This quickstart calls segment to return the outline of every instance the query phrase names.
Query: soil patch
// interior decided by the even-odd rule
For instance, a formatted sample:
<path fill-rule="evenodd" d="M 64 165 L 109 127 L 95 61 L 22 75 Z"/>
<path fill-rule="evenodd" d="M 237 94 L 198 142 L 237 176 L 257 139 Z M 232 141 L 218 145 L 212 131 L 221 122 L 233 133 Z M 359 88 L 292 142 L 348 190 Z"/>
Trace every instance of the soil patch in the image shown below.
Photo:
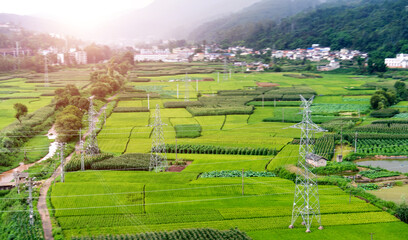
<path fill-rule="evenodd" d="M 193 162 L 191 161 L 187 161 L 185 165 L 173 165 L 169 167 L 167 171 L 170 172 L 181 172 L 183 170 Z"/>
<path fill-rule="evenodd" d="M 257 86 L 262 87 L 276 87 L 280 85 L 276 83 L 262 82 L 257 82 L 257 84 L 256 82 Z"/>

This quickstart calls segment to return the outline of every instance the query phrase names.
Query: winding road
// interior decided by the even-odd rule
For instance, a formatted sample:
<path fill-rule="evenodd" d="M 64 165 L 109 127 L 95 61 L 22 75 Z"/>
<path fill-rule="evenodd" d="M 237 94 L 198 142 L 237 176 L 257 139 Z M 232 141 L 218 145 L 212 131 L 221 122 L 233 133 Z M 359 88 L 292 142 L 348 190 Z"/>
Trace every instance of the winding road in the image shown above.
<path fill-rule="evenodd" d="M 49 213 L 47 206 L 47 193 L 52 183 L 56 178 L 57 176 L 61 174 L 61 165 L 55 171 L 50 178 L 43 182 L 40 189 L 40 193 L 39 200 L 37 206 L 42 222 L 44 234 L 44 238 L 47 240 L 53 240 L 51 219 Z M 104 112 L 107 107 L 108 103 L 114 99 L 115 95 L 107 99 L 108 102 L 104 105 L 94 117 L 94 121 L 97 121 L 100 115 Z M 65 162 L 69 162 L 75 152 L 79 152 L 80 148 L 80 143 L 78 140 L 75 147 L 75 151 L 68 156 L 65 160 Z M 89 130 L 83 135 L 83 140 L 90 134 Z"/>

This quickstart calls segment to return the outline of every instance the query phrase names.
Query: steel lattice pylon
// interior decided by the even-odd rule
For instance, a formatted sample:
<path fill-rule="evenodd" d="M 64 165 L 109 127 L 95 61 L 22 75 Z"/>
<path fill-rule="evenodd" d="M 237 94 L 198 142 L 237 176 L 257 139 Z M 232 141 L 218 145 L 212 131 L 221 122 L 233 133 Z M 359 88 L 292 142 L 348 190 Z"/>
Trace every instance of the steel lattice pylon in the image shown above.
<path fill-rule="evenodd" d="M 313 101 L 314 96 L 310 100 L 306 100 L 303 96 L 300 96 L 302 101 L 303 113 L 303 121 L 291 127 L 301 129 L 301 138 L 299 148 L 298 173 L 297 173 L 293 207 L 292 214 L 292 219 L 289 228 L 294 228 L 294 224 L 300 215 L 302 218 L 302 223 L 306 228 L 306 232 L 310 232 L 311 225 L 314 218 L 316 219 L 319 225 L 319 230 L 323 229 L 321 224 L 320 209 L 318 186 L 316 181 L 314 180 L 315 176 L 309 169 L 306 159 L 314 160 L 313 157 L 314 135 L 315 132 L 321 132 L 325 130 L 314 124 L 311 118 L 311 112 L 310 107 Z"/>
<path fill-rule="evenodd" d="M 89 132 L 89 142 L 86 148 L 86 154 L 88 155 L 92 155 L 99 154 L 100 152 L 98 145 L 96 136 L 95 131 L 95 125 L 97 120 L 94 119 L 96 114 L 94 109 L 93 102 L 93 98 L 90 99 L 90 104 L 88 112 Z"/>
<path fill-rule="evenodd" d="M 161 120 L 160 111 L 160 107 L 157 103 L 156 107 L 154 119 L 154 123 L 149 126 L 154 127 L 153 131 L 152 138 L 153 139 L 152 144 L 150 160 L 149 171 L 155 170 L 156 172 L 165 171 L 166 171 L 167 167 L 168 167 L 167 162 L 166 150 L 165 146 L 163 126 L 166 125 Z"/>

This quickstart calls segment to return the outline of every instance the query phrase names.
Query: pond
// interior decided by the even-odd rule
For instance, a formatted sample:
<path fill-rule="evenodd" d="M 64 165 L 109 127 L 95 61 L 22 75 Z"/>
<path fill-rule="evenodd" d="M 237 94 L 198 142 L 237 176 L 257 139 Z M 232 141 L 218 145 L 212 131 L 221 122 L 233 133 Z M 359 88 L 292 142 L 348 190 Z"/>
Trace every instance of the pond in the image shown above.
<path fill-rule="evenodd" d="M 365 166 L 380 167 L 386 169 L 390 171 L 396 171 L 404 173 L 408 173 L 408 159 L 398 160 L 393 159 L 393 160 L 388 159 L 383 159 L 381 160 L 369 160 L 357 161 L 356 164 L 361 166 Z"/>

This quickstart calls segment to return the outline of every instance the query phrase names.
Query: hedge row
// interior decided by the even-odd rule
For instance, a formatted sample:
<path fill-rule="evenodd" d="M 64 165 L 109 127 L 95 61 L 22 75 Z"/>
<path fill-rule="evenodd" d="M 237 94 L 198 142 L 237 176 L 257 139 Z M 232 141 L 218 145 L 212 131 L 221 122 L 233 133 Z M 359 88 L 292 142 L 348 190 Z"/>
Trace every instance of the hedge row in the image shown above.
<path fill-rule="evenodd" d="M 202 103 L 198 101 L 180 101 L 178 102 L 165 102 L 164 105 L 165 108 L 179 108 L 196 107 L 200 107 L 204 106 L 203 103 Z"/>
<path fill-rule="evenodd" d="M 146 107 L 116 107 L 114 110 L 114 112 L 119 113 L 136 112 L 149 112 L 149 109 Z"/>
<path fill-rule="evenodd" d="M 213 154 L 236 155 L 276 155 L 277 151 L 276 149 L 264 148 L 259 148 L 237 147 L 226 147 L 222 146 L 204 145 L 181 144 L 176 146 L 175 144 L 166 144 L 166 149 L 168 153 L 175 153 L 177 147 L 177 153 L 196 154 Z"/>
<path fill-rule="evenodd" d="M 205 107 L 201 108 L 197 107 L 187 107 L 186 109 L 194 116 L 206 116 L 227 115 L 248 115 L 253 113 L 253 106 L 243 106 L 241 107 L 223 107 L 217 108 L 213 107 Z"/>

